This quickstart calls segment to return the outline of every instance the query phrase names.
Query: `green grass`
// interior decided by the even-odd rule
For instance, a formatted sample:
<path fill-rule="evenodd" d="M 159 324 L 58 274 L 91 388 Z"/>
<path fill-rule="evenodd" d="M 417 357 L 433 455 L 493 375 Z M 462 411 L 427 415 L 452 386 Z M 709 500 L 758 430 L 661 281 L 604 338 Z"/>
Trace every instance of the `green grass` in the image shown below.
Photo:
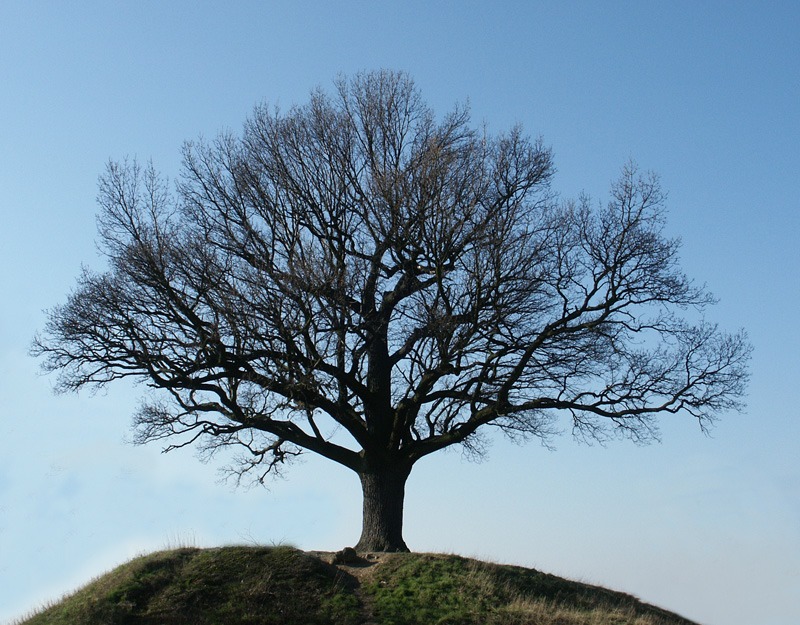
<path fill-rule="evenodd" d="M 334 568 L 313 557 L 288 547 L 263 548 L 230 547 L 217 549 L 184 548 L 140 557 L 99 578 L 73 595 L 24 621 L 25 625 L 140 625 L 173 624 L 310 625 L 335 623 L 354 624 L 358 622 L 358 602 L 343 584 L 344 576 Z"/>
<path fill-rule="evenodd" d="M 378 622 L 387 625 L 421 625 L 426 624 L 457 625 L 480 624 L 503 625 L 531 624 L 542 625 L 693 625 L 690 621 L 655 607 L 646 605 L 629 595 L 567 580 L 530 569 L 486 563 L 454 556 L 411 554 L 390 557 L 365 580 L 364 589 L 373 599 Z"/>
<path fill-rule="evenodd" d="M 181 548 L 140 557 L 102 576 L 80 590 L 23 621 L 18 625 L 177 625 L 181 624 L 270 625 L 358 625 L 366 622 L 387 625 L 695 625 L 689 621 L 624 594 L 559 578 L 530 569 L 491 564 L 453 556 L 425 554 L 378 554 L 376 563 L 364 568 L 335 567 L 320 557 L 288 547 L 226 547 L 214 549 Z"/>

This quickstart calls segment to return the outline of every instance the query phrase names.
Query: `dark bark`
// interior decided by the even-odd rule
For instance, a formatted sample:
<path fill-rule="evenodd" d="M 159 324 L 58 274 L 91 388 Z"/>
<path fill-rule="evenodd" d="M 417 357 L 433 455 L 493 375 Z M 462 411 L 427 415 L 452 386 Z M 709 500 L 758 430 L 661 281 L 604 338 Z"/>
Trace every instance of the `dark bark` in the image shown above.
<path fill-rule="evenodd" d="M 359 473 L 363 494 L 363 520 L 361 537 L 355 548 L 359 552 L 405 552 L 409 551 L 402 535 L 405 486 L 411 467 L 404 464 L 393 465 L 388 464 L 380 468 L 369 468 Z"/>

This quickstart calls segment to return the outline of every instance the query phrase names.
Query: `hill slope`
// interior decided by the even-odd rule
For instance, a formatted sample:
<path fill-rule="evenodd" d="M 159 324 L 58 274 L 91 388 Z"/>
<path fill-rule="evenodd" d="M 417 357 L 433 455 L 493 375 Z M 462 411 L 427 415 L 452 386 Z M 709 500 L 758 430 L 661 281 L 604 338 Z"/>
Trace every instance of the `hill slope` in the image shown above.
<path fill-rule="evenodd" d="M 467 625 L 472 624 L 507 625 L 694 625 L 691 621 L 638 601 L 633 597 L 524 568 L 491 564 L 449 555 L 413 554 L 370 554 L 344 565 L 332 565 L 332 554 L 307 553 L 288 547 L 226 547 L 211 549 L 185 548 L 142 556 L 98 578 L 80 590 L 23 621 L 19 625 L 158 625 L 165 624 L 290 625 Z"/>

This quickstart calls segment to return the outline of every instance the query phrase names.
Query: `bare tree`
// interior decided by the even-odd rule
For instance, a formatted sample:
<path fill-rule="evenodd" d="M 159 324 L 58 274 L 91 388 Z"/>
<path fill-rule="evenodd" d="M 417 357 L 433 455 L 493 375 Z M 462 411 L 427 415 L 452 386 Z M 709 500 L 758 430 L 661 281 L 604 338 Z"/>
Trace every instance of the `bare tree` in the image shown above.
<path fill-rule="evenodd" d="M 197 442 L 210 452 L 229 445 L 244 448 L 231 470 L 261 480 L 303 451 L 315 452 L 358 473 L 363 489 L 363 528 L 358 550 L 407 550 L 402 534 L 404 488 L 415 461 L 454 444 L 481 454 L 483 433 L 492 425 L 512 437 L 550 439 L 564 417 L 578 436 L 598 440 L 617 433 L 642 442 L 657 436 L 656 418 L 673 412 L 691 414 L 704 429 L 720 412 L 739 408 L 747 378 L 748 343 L 743 333 L 727 335 L 701 319 L 713 297 L 684 276 L 677 263 L 678 243 L 663 236 L 664 195 L 656 178 L 625 168 L 606 206 L 559 201 L 549 189 L 553 168 L 550 150 L 516 130 L 496 137 L 471 127 L 467 110 L 459 107 L 438 122 L 407 75 L 383 71 L 340 80 L 335 96 L 315 91 L 307 104 L 286 113 L 258 106 L 240 134 L 185 145 L 181 178 L 173 190 L 152 167 L 111 162 L 99 183 L 99 244 L 110 265 L 105 273 L 84 272 L 66 303 L 50 311 L 46 331 L 33 342 L 46 370 L 59 372 L 59 389 L 72 391 L 133 376 L 152 386 L 134 419 L 139 442 L 169 439 L 167 450 Z"/>

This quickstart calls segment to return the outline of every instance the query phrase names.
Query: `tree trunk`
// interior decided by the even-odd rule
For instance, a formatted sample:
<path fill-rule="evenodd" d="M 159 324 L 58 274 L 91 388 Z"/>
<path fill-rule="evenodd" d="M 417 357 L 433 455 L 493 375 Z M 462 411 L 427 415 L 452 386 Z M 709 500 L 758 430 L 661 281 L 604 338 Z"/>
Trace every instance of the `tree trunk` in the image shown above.
<path fill-rule="evenodd" d="M 357 552 L 409 552 L 402 536 L 404 493 L 407 479 L 410 473 L 410 467 L 393 467 L 366 470 L 359 474 L 362 483 L 363 499 L 363 521 L 361 537 L 355 548 Z"/>

